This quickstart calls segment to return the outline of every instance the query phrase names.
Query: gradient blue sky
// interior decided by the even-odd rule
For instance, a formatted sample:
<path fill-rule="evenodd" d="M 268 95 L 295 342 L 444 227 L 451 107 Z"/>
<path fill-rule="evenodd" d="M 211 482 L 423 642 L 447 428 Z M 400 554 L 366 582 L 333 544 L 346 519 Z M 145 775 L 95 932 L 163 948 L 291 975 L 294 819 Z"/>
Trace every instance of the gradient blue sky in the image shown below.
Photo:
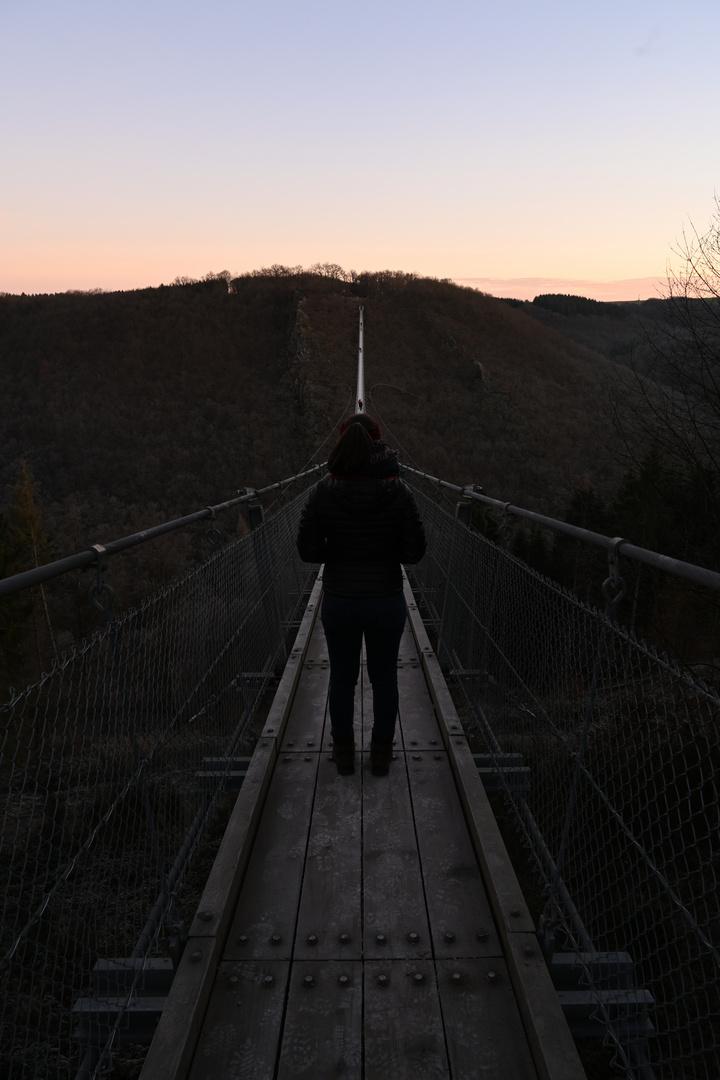
<path fill-rule="evenodd" d="M 540 291 L 579 291 L 608 298 L 614 281 L 628 298 L 651 294 L 684 227 L 706 228 L 720 181 L 718 62 L 719 0 L 544 0 L 444 0 L 370 0 L 355 6 L 331 0 L 190 3 L 184 1 L 0 0 L 0 292 L 139 287 L 226 269 L 235 273 L 278 262 L 289 265 L 333 262 L 356 270 L 390 268 L 459 279 L 502 295 L 533 295 Z"/>

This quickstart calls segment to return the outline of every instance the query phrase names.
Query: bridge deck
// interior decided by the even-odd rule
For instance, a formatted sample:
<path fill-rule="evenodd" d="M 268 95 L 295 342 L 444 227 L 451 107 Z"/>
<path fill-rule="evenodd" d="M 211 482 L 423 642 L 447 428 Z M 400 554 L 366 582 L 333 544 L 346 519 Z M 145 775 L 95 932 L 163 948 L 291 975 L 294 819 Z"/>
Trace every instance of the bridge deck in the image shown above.
<path fill-rule="evenodd" d="M 359 751 L 355 776 L 339 777 L 330 756 L 330 733 L 326 707 L 329 669 L 325 644 L 317 613 L 316 589 L 289 666 L 241 792 L 236 810 L 200 908 L 142 1077 L 239 1078 L 370 1078 L 579 1077 L 582 1073 L 532 932 L 532 926 L 497 833 L 490 825 L 477 775 L 413 603 L 399 658 L 400 710 L 395 759 L 388 778 L 373 777 L 368 764 L 373 695 L 363 668 L 356 706 Z M 497 869 L 489 891 L 485 880 L 494 861 Z"/>

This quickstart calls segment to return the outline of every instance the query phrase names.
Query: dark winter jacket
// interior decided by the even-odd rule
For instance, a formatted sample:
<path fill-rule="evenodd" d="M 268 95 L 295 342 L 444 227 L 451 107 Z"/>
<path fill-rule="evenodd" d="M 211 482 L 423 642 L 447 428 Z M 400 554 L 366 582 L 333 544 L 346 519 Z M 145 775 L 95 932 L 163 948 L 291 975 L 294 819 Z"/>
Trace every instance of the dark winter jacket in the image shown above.
<path fill-rule="evenodd" d="M 417 563 L 425 553 L 426 544 L 423 526 L 413 497 L 406 485 L 396 476 L 382 476 L 389 468 L 380 463 L 371 465 L 369 476 L 324 477 L 312 491 L 304 507 L 298 531 L 297 546 L 302 561 L 325 563 L 323 587 L 331 596 L 375 598 L 392 595 L 402 590 L 401 563 Z"/>

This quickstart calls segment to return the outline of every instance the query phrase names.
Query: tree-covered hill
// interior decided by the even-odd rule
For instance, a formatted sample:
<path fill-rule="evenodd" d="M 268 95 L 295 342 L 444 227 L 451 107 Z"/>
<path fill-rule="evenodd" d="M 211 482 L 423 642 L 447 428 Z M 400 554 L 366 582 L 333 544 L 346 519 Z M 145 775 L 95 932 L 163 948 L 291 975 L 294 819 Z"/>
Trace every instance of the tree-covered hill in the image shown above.
<path fill-rule="evenodd" d="M 505 301 L 547 327 L 619 364 L 647 373 L 652 369 L 655 355 L 652 343 L 657 333 L 673 322 L 673 312 L 668 300 L 659 297 L 635 302 L 610 302 L 563 294 L 542 294 L 535 297 L 532 302 L 512 300 Z"/>
<path fill-rule="evenodd" d="M 550 306 L 510 304 L 453 283 L 392 272 L 348 276 L 334 266 L 305 271 L 275 267 L 229 281 L 223 276 L 132 292 L 0 297 L 0 577 L 231 498 L 241 486 L 261 487 L 326 458 L 341 418 L 354 408 L 359 305 L 365 306 L 366 408 L 378 416 L 387 439 L 407 463 L 456 483 L 477 483 L 490 495 L 715 567 L 708 481 L 653 451 L 648 426 L 643 447 L 635 410 L 664 400 L 643 379 L 637 380 L 625 416 L 625 436 L 635 441 L 636 464 L 628 474 L 616 439 L 610 390 L 623 394 L 625 367 L 583 345 L 527 314 L 528 306 L 555 320 L 608 322 L 606 312 L 561 312 Z M 0 613 L 0 688 L 40 670 L 58 651 L 96 626 L 86 593 L 92 575 L 79 573 L 51 585 L 46 594 L 7 603 Z M 135 603 L 208 552 L 203 529 L 160 538 L 113 560 L 112 575 L 118 610 Z M 511 548 L 541 570 L 577 589 L 577 555 L 545 536 L 519 528 Z M 666 625 L 679 626 L 677 613 L 653 584 L 634 596 L 632 625 L 667 647 Z M 589 600 L 604 571 L 601 553 L 580 590 Z M 217 521 L 224 538 L 245 525 L 236 512 Z M 709 642 L 708 618 L 693 619 Z M 694 634 L 692 655 L 705 655 Z"/>
<path fill-rule="evenodd" d="M 392 273 L 363 275 L 352 281 L 316 273 L 274 270 L 227 282 L 221 279 L 128 292 L 0 297 L 0 430 L 3 448 L 0 475 L 5 505 L 25 459 L 41 487 L 46 512 L 61 516 L 68 503 L 81 509 L 92 541 L 103 523 L 116 533 L 145 513 L 174 516 L 232 496 L 240 485 L 259 485 L 293 472 L 308 460 L 351 402 L 355 383 L 358 303 L 364 298 L 368 408 L 376 410 L 407 454 L 427 470 L 456 481 L 475 481 L 503 497 L 557 510 L 580 478 L 588 477 L 601 486 L 613 480 L 618 470 L 603 445 L 613 441 L 604 383 L 613 365 L 491 297 L 445 282 Z"/>

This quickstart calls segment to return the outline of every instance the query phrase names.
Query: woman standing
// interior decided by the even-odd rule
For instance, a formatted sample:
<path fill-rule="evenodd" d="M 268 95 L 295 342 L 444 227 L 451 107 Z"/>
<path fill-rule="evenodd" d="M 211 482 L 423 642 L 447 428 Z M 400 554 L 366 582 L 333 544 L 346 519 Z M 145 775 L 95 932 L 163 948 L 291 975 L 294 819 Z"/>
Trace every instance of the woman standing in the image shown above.
<path fill-rule="evenodd" d="M 426 546 L 422 522 L 412 495 L 398 475 L 397 453 L 383 443 L 378 423 L 362 412 L 344 422 L 337 442 L 328 459 L 329 474 L 315 486 L 304 507 L 296 541 L 302 561 L 325 563 L 321 616 L 330 658 L 329 706 L 333 743 L 333 758 L 341 775 L 354 774 L 355 747 L 353 730 L 354 694 L 359 674 L 362 641 L 365 637 L 368 672 L 373 691 L 373 725 L 371 743 L 371 766 L 373 775 L 382 776 L 388 774 L 398 707 L 397 658 L 406 616 L 401 564 L 419 562 Z"/>

